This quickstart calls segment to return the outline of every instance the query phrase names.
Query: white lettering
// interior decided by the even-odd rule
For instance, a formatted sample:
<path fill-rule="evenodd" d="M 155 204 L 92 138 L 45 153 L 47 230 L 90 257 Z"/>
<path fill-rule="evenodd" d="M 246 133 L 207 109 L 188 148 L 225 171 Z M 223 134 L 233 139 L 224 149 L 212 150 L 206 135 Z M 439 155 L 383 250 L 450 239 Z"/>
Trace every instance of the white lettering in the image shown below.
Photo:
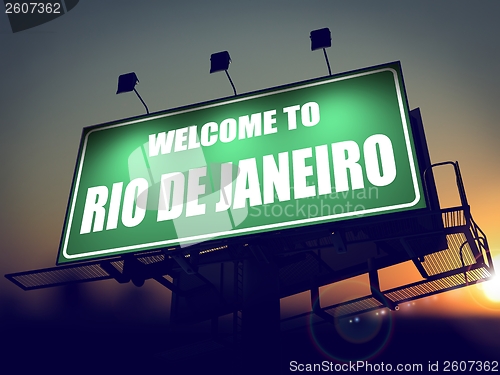
<path fill-rule="evenodd" d="M 161 154 L 166 154 L 171 152 L 173 143 L 175 130 L 172 130 L 167 133 L 163 132 L 157 134 L 157 135 L 153 134 L 149 135 L 149 157 L 157 156 L 161 149 Z"/>
<path fill-rule="evenodd" d="M 246 205 L 246 200 L 248 199 L 251 206 L 261 205 L 262 201 L 255 158 L 241 160 L 238 165 L 239 171 L 236 179 L 235 186 L 235 193 L 233 207 L 235 209 L 244 208 Z"/>
<path fill-rule="evenodd" d="M 207 167 L 200 167 L 202 168 L 190 169 L 188 176 L 187 196 L 186 211 L 186 217 L 201 215 L 205 214 L 206 204 L 198 204 L 198 198 L 200 195 L 205 193 L 205 185 L 200 185 L 199 182 L 200 177 L 206 176 L 207 171 Z"/>
<path fill-rule="evenodd" d="M 134 227 L 141 223 L 145 216 L 146 212 L 147 203 L 148 181 L 143 178 L 136 178 L 128 184 L 125 190 L 122 213 L 122 222 L 125 227 Z M 135 207 L 135 213 L 133 212 Z"/>
<path fill-rule="evenodd" d="M 236 138 L 237 128 L 237 124 L 235 119 L 229 118 L 221 122 L 220 127 L 219 133 L 219 137 L 220 141 L 224 143 L 228 143 L 232 141 Z"/>
<path fill-rule="evenodd" d="M 294 105 L 296 106 L 292 106 L 284 108 L 283 109 L 283 113 L 287 113 L 288 117 L 288 130 L 293 130 L 297 128 L 296 116 L 296 112 L 301 109 L 299 105 Z"/>
<path fill-rule="evenodd" d="M 187 134 L 188 128 L 181 128 L 176 130 L 175 139 L 175 152 L 187 150 L 187 145 L 183 143 L 187 140 Z"/>
<path fill-rule="evenodd" d="M 113 184 L 110 202 L 108 216 L 107 221 L 106 230 L 115 229 L 117 228 L 120 207 L 121 203 L 121 199 L 123 187 L 123 182 Z"/>
<path fill-rule="evenodd" d="M 368 180 L 375 186 L 386 186 L 393 182 L 396 177 L 396 166 L 392 144 L 389 138 L 382 134 L 376 134 L 367 138 L 363 147 L 366 172 Z M 381 170 L 379 167 L 379 159 L 377 149 L 377 144 L 380 154 Z"/>
<path fill-rule="evenodd" d="M 217 134 L 212 134 L 217 132 L 218 130 L 218 124 L 214 122 L 211 122 L 204 124 L 201 130 L 201 145 L 205 147 L 210 146 L 216 143 L 217 141 Z"/>
<path fill-rule="evenodd" d="M 158 208 L 157 221 L 173 220 L 177 218 L 182 214 L 183 208 L 183 202 L 185 181 L 184 174 L 177 172 L 162 175 L 161 178 L 159 203 Z"/>
<path fill-rule="evenodd" d="M 261 136 L 262 131 L 261 122 L 261 113 L 256 113 L 251 115 L 251 117 L 247 116 L 243 116 L 239 117 L 239 139 L 250 138 L 256 136 Z"/>
<path fill-rule="evenodd" d="M 226 211 L 230 207 L 232 199 L 232 187 L 233 173 L 232 169 L 233 167 L 232 163 L 225 163 L 221 165 L 220 193 L 220 200 L 216 204 L 216 212 Z"/>
<path fill-rule="evenodd" d="M 189 128 L 188 145 L 188 149 L 200 148 L 200 144 L 198 140 L 197 130 L 197 126 L 190 126 Z"/>
<path fill-rule="evenodd" d="M 274 189 L 280 202 L 290 200 L 290 178 L 289 167 L 288 152 L 283 152 L 278 154 L 278 167 L 272 154 L 263 156 L 263 196 L 264 204 L 274 203 Z"/>
<path fill-rule="evenodd" d="M 318 195 L 329 194 L 332 192 L 331 179 L 331 175 L 329 162 L 328 149 L 327 145 L 323 145 L 315 147 L 316 165 L 316 170 L 318 185 Z"/>
<path fill-rule="evenodd" d="M 331 147 L 332 151 L 333 165 L 335 185 L 336 192 L 341 192 L 349 190 L 347 170 L 349 170 L 350 174 L 352 190 L 364 188 L 362 170 L 358 162 L 360 158 L 360 153 L 358 145 L 353 141 L 342 141 L 344 142 L 333 143 Z"/>
<path fill-rule="evenodd" d="M 307 177 L 313 175 L 313 170 L 312 166 L 305 166 L 305 159 L 312 156 L 312 148 L 304 148 L 306 149 L 293 150 L 292 153 L 293 170 L 294 188 L 294 198 L 297 199 L 315 196 L 316 194 L 316 190 L 315 186 L 307 186 Z"/>
<path fill-rule="evenodd" d="M 96 187 L 92 187 L 88 189 L 87 194 L 82 221 L 81 227 L 80 234 L 90 233 L 92 225 L 92 221 L 95 213 L 95 216 L 94 224 L 92 232 L 102 231 L 104 226 L 104 220 L 106 211 L 104 207 L 107 201 L 108 197 L 108 188 L 105 186 L 98 186 Z"/>
<path fill-rule="evenodd" d="M 304 104 L 301 109 L 301 114 L 302 124 L 307 127 L 310 127 L 315 125 L 319 123 L 320 119 L 320 115 L 319 106 L 316 102 L 310 102 L 305 104 Z"/>
<path fill-rule="evenodd" d="M 276 123 L 276 119 L 272 116 L 276 116 L 276 110 L 270 110 L 272 111 L 268 111 L 264 112 L 263 116 L 264 120 L 264 126 L 263 124 L 264 130 L 264 135 L 276 133 L 278 129 L 272 126 Z"/>

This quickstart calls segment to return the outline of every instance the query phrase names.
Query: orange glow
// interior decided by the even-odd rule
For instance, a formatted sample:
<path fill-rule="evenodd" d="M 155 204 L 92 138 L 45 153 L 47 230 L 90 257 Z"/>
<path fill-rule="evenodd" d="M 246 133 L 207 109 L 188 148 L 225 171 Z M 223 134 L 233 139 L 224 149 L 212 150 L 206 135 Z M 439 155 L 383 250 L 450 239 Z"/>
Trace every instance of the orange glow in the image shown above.
<path fill-rule="evenodd" d="M 497 276 L 488 282 L 482 284 L 482 288 L 485 294 L 485 296 L 493 302 L 499 302 L 500 304 L 500 278 Z"/>

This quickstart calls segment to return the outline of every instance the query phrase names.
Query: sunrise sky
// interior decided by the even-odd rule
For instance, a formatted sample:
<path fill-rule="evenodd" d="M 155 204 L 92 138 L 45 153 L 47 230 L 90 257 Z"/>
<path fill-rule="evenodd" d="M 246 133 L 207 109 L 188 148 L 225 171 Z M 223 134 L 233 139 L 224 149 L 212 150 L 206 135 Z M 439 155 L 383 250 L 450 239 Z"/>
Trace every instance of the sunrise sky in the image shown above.
<path fill-rule="evenodd" d="M 81 134 L 83 127 L 143 114 L 144 108 L 134 94 L 115 95 L 118 75 L 135 71 L 141 83 L 136 87 L 152 112 L 233 95 L 225 74 L 209 74 L 210 54 L 228 49 L 232 59 L 230 73 L 239 94 L 327 75 L 328 71 L 321 51 L 310 52 L 309 32 L 326 26 L 332 31 L 332 48 L 327 50 L 333 73 L 337 73 L 394 61 L 401 61 L 410 108 L 420 107 L 432 162 L 459 160 L 473 217 L 488 237 L 491 251 L 500 270 L 500 197 L 498 100 L 500 96 L 500 22 L 500 3 L 494 0 L 468 1 L 440 1 L 424 0 L 416 2 L 358 0 L 354 1 L 253 1 L 183 2 L 116 0 L 82 0 L 71 12 L 49 23 L 18 33 L 12 34 L 6 14 L 0 14 L 0 71 L 2 76 L 0 94 L 0 274 L 54 266 Z M 415 305 L 400 308 L 400 314 L 448 316 L 465 315 L 500 316 L 500 301 L 494 302 L 495 289 L 483 284 L 416 301 Z M 112 310 L 130 294 L 140 293 L 144 308 L 157 315 L 168 314 L 170 293 L 150 280 L 141 289 L 109 281 L 84 285 L 81 297 L 107 311 Z M 25 292 L 2 277 L 0 281 L 0 316 L 19 310 L 26 316 L 50 316 L 57 311 L 58 290 Z M 457 205 L 458 198 L 452 174 L 443 169 L 436 178 L 442 207 Z M 412 277 L 411 270 L 403 265 L 393 275 Z M 300 297 L 293 302 L 283 301 L 287 308 L 300 310 Z"/>

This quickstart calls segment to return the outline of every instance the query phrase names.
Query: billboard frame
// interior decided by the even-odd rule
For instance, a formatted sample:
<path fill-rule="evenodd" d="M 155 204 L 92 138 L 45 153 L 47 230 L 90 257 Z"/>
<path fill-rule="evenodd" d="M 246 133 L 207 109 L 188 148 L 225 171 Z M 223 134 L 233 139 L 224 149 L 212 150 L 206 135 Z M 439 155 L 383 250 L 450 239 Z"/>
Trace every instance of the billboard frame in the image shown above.
<path fill-rule="evenodd" d="M 344 77 L 349 78 L 354 76 L 385 69 L 392 69 L 395 65 L 398 69 L 399 87 L 398 98 L 401 102 L 402 108 L 402 115 L 407 115 L 405 130 L 412 134 L 407 136 L 410 164 L 413 174 L 415 193 L 419 195 L 417 183 L 422 183 L 422 196 L 416 197 L 415 201 L 419 202 L 424 200 L 426 207 L 413 209 L 403 212 L 392 212 L 384 213 L 385 209 L 381 209 L 384 219 L 403 217 L 417 213 L 439 208 L 435 186 L 431 174 L 430 198 L 425 192 L 427 183 L 424 179 L 424 170 L 428 168 L 430 162 L 421 119 L 418 114 L 419 121 L 411 117 L 400 61 L 396 61 L 350 71 L 331 76 L 326 76 L 251 92 L 193 104 L 147 114 L 90 126 L 83 128 L 72 181 L 57 257 L 56 264 L 70 264 L 101 259 L 108 259 L 118 257 L 125 254 L 137 254 L 148 251 L 160 250 L 164 248 L 178 248 L 180 245 L 168 245 L 127 251 L 117 254 L 101 255 L 91 258 L 87 255 L 83 255 L 82 257 L 60 262 L 61 257 L 64 253 L 64 241 L 68 241 L 69 233 L 64 239 L 68 229 L 68 218 L 71 222 L 71 215 L 70 211 L 76 200 L 75 187 L 78 183 L 79 177 L 79 171 L 83 162 L 82 156 L 86 140 L 85 136 L 99 129 L 126 125 L 131 123 L 140 122 L 144 119 L 150 119 L 204 108 L 208 106 L 222 105 L 244 100 L 258 96 L 270 95 L 286 90 L 292 90 L 296 87 L 301 88 L 332 80 L 340 80 Z M 250 238 L 257 238 L 268 233 L 285 232 L 282 234 L 315 231 L 321 227 L 340 224 L 344 221 L 325 222 L 325 216 L 309 219 L 308 223 L 315 220 L 323 222 L 316 224 L 306 224 L 300 227 L 292 227 L 278 228 L 261 233 L 237 234 L 232 237 L 210 239 L 183 249 L 182 253 L 187 253 L 192 249 L 209 247 L 213 244 L 232 241 L 238 238 L 238 242 L 248 242 Z M 380 220 L 380 216 L 358 217 L 349 214 L 348 220 L 351 226 L 353 221 L 367 223 Z M 413 151 L 410 145 L 413 140 Z M 245 231 L 251 231 L 253 227 Z M 415 155 L 410 152 L 414 151 Z"/>

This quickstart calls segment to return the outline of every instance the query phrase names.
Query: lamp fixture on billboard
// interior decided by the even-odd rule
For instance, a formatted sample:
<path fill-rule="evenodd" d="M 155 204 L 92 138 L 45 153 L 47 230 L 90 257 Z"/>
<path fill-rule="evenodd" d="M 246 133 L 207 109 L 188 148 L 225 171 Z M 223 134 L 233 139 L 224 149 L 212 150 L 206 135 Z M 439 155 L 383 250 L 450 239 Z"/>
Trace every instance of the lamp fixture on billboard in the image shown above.
<path fill-rule="evenodd" d="M 116 94 L 127 92 L 131 92 L 131 91 L 135 92 L 138 97 L 144 106 L 146 110 L 147 114 L 149 114 L 149 110 L 146 104 L 135 88 L 136 85 L 139 81 L 136 74 L 133 72 L 128 73 L 120 75 L 118 81 L 118 86 Z"/>
<path fill-rule="evenodd" d="M 212 54 L 210 59 L 211 63 L 210 74 L 221 71 L 225 71 L 226 74 L 230 82 L 234 92 L 235 97 L 237 94 L 235 87 L 232 81 L 228 72 L 229 65 L 231 61 L 230 55 L 229 55 L 228 51 L 223 51 L 216 53 Z"/>
<path fill-rule="evenodd" d="M 310 35 L 311 43 L 311 51 L 314 51 L 318 49 L 323 49 L 324 54 L 327 65 L 329 71 L 329 75 L 332 75 L 329 62 L 326 51 L 326 47 L 327 48 L 331 47 L 331 33 L 329 28 L 324 28 L 320 29 L 311 31 Z"/>

